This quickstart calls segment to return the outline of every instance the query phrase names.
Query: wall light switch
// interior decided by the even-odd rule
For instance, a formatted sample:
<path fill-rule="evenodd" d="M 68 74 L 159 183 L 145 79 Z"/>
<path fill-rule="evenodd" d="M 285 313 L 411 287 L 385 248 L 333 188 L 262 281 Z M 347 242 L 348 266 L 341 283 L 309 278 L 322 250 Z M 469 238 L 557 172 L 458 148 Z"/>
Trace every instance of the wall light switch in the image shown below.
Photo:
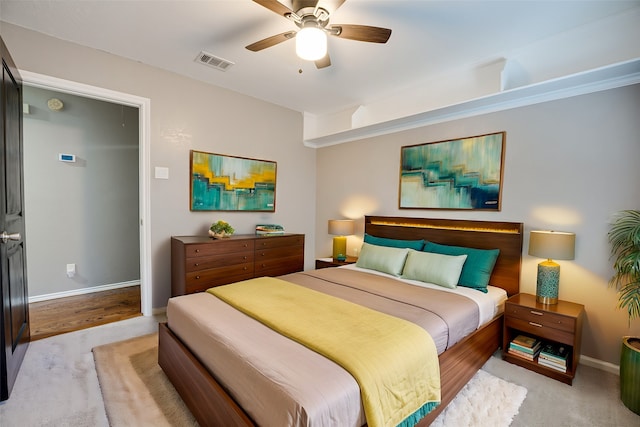
<path fill-rule="evenodd" d="M 169 169 L 166 167 L 155 167 L 155 178 L 158 179 L 169 179 Z"/>

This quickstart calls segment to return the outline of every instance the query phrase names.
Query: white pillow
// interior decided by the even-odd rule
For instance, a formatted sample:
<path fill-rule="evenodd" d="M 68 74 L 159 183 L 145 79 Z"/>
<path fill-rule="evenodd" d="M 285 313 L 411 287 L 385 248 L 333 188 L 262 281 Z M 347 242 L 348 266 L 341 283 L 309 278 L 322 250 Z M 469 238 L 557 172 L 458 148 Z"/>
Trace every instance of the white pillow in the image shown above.
<path fill-rule="evenodd" d="M 357 267 L 379 271 L 396 276 L 398 276 L 402 273 L 407 255 L 410 249 L 389 247 L 373 245 L 364 242 L 356 264 Z"/>
<path fill-rule="evenodd" d="M 426 282 L 453 289 L 458 283 L 467 255 L 452 256 L 428 252 L 422 252 L 410 250 L 408 254 L 402 274 L 401 278 Z"/>

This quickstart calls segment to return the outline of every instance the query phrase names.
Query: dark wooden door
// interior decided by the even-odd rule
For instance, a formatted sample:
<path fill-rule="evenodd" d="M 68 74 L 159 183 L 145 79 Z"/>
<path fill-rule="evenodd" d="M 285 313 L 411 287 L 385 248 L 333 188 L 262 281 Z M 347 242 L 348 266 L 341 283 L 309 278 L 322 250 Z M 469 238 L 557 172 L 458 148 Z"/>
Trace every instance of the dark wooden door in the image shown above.
<path fill-rule="evenodd" d="M 0 334 L 2 349 L 0 353 L 0 400 L 8 400 L 30 340 L 25 244 L 24 237 L 25 229 L 23 203 L 23 155 L 22 132 L 22 83 L 17 69 L 4 43 L 0 37 L 0 52 L 2 59 L 2 80 L 0 88 L 0 138 L 2 142 L 0 165 L 0 186 L 2 193 L 0 204 L 0 260 L 2 268 L 0 285 L 1 289 Z"/>

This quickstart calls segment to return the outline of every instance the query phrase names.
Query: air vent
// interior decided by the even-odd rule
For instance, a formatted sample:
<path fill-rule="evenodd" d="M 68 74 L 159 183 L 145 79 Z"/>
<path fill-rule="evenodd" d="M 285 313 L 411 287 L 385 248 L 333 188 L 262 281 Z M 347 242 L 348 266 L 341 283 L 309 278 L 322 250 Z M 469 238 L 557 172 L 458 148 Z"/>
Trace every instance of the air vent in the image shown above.
<path fill-rule="evenodd" d="M 217 69 L 221 71 L 225 71 L 229 68 L 235 64 L 230 61 L 217 57 L 207 52 L 201 51 L 198 55 L 195 61 L 203 64 Z"/>

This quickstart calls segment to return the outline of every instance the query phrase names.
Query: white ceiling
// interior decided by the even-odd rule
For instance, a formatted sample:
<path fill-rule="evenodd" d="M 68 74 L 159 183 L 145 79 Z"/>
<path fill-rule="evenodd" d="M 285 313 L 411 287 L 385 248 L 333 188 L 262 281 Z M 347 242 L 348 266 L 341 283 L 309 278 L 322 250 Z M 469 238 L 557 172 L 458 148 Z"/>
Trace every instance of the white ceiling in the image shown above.
<path fill-rule="evenodd" d="M 524 46 L 640 6 L 640 1 L 597 0 L 547 1 L 457 1 L 347 0 L 331 17 L 330 24 L 355 24 L 385 27 L 394 30 L 387 44 L 368 43 L 330 37 L 329 48 L 332 63 L 330 67 L 319 70 L 311 63 L 298 59 L 294 53 L 295 41 L 291 40 L 259 52 L 247 51 L 245 46 L 262 38 L 296 28 L 292 22 L 249 0 L 34 0 L 0 0 L 0 20 L 56 37 L 101 50 L 207 82 L 302 112 L 325 114 L 364 104 L 431 76 L 504 57 Z M 202 50 L 236 63 L 225 72 L 196 63 L 194 59 Z M 282 0 L 283 4 L 291 7 L 290 1 Z"/>

